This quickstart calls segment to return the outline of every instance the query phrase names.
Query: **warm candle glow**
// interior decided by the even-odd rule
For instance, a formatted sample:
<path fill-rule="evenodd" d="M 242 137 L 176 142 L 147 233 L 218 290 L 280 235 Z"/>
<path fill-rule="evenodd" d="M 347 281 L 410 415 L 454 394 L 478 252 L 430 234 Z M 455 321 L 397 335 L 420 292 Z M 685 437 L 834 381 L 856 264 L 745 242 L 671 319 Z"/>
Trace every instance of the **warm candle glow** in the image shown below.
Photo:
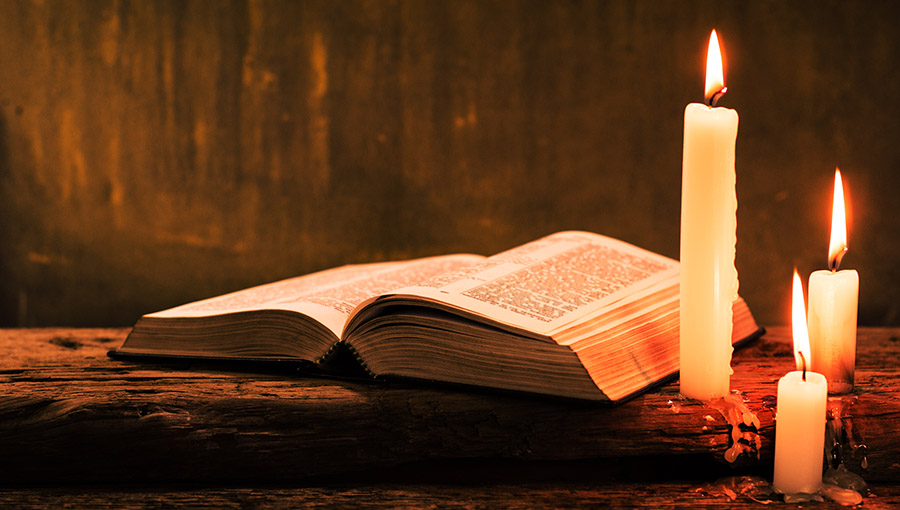
<path fill-rule="evenodd" d="M 842 181 L 840 170 L 836 167 L 835 176 L 833 206 L 832 216 L 831 233 L 829 248 L 829 267 L 833 272 L 839 267 L 841 259 L 847 250 L 847 234 L 844 197 Z"/>
<path fill-rule="evenodd" d="M 732 307 L 737 296 L 738 282 L 735 264 L 737 198 L 735 188 L 735 146 L 738 124 L 738 113 L 732 109 L 713 106 L 723 91 L 722 64 L 717 37 L 714 30 L 710 37 L 710 54 L 715 56 L 708 64 L 707 89 L 713 83 L 712 96 L 707 98 L 706 104 L 692 103 L 685 107 L 682 171 L 679 322 L 680 390 L 685 397 L 706 400 L 730 395 L 733 320 Z"/>
<path fill-rule="evenodd" d="M 707 55 L 705 90 L 705 98 L 708 105 L 713 106 L 720 95 L 725 93 L 727 89 L 725 86 L 722 56 L 716 31 L 713 29 L 710 36 Z"/>
<path fill-rule="evenodd" d="M 807 324 L 807 316 L 801 281 L 795 267 L 793 278 L 792 307 L 792 327 L 794 351 L 795 358 L 798 370 L 806 371 L 808 367 L 810 358 L 810 345 Z"/>
<path fill-rule="evenodd" d="M 810 368 L 816 372 L 821 373 L 827 378 L 829 391 L 836 394 L 847 393 L 853 390 L 856 354 L 859 276 L 856 270 L 838 270 L 842 258 L 847 250 L 847 229 L 844 191 L 840 170 L 836 168 L 835 173 L 831 233 L 829 245 L 828 261 L 829 269 L 812 272 L 809 279 L 809 297 L 808 326 L 812 356 Z"/>

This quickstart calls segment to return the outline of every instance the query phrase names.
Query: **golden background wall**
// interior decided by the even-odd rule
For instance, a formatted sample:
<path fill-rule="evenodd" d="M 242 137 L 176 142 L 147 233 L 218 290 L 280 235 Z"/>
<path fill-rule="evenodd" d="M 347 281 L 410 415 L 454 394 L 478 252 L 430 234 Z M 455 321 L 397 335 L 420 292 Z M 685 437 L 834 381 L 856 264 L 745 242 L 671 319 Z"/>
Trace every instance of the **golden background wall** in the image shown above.
<path fill-rule="evenodd" d="M 678 257 L 682 126 L 684 105 L 701 99 L 708 30 L 718 28 L 726 56 L 728 93 L 719 104 L 738 109 L 738 259 L 742 293 L 762 323 L 787 323 L 791 269 L 797 265 L 803 274 L 826 266 L 833 170 L 842 167 L 851 205 L 850 250 L 843 265 L 860 270 L 860 323 L 900 325 L 900 197 L 900 40 L 898 4 L 890 2 L 676 1 L 541 2 L 483 1 L 8 1 L 0 3 L 0 325 L 129 325 L 143 313 L 259 283 L 342 264 L 462 251 L 490 254 L 559 229 L 584 229 L 608 234 L 673 257 Z"/>

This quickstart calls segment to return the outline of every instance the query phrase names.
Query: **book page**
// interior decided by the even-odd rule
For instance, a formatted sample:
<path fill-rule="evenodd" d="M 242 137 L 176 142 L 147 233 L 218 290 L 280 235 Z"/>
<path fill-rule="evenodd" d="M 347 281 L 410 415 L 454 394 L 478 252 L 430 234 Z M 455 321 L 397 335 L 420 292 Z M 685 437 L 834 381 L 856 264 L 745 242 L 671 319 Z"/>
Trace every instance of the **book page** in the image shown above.
<path fill-rule="evenodd" d="M 546 335 L 601 308 L 622 300 L 654 285 L 669 282 L 679 273 L 677 261 L 604 236 L 583 232 L 560 232 L 490 257 L 476 264 L 397 291 L 397 294 L 412 295 L 443 302 L 502 323 Z"/>
<path fill-rule="evenodd" d="M 352 310 L 360 303 L 366 299 L 453 271 L 480 261 L 483 257 L 476 255 L 449 255 L 414 260 L 354 265 L 349 265 L 242 290 L 147 315 L 149 317 L 201 317 L 256 310 L 289 310 L 307 315 L 322 323 L 340 337 L 342 328 Z"/>

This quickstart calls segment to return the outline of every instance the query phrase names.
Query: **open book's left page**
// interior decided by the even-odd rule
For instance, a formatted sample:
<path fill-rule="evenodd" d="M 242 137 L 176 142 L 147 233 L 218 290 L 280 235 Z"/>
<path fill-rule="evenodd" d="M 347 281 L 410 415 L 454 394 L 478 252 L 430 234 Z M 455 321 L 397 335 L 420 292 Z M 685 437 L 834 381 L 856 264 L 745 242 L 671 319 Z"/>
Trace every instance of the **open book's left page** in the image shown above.
<path fill-rule="evenodd" d="M 142 316 L 118 353 L 123 354 L 171 355 L 182 356 L 268 358 L 298 357 L 314 360 L 341 338 L 343 326 L 353 309 L 361 302 L 371 297 L 452 271 L 483 259 L 476 255 L 449 255 L 412 260 L 345 266 L 246 289 Z"/>
<path fill-rule="evenodd" d="M 211 316 L 259 310 L 281 310 L 297 312 L 317 320 L 339 337 L 343 326 L 352 310 L 365 299 L 428 279 L 440 274 L 454 270 L 482 259 L 476 255 L 450 255 L 403 261 L 348 265 L 254 287 L 161 311 L 145 316 L 162 318 Z"/>

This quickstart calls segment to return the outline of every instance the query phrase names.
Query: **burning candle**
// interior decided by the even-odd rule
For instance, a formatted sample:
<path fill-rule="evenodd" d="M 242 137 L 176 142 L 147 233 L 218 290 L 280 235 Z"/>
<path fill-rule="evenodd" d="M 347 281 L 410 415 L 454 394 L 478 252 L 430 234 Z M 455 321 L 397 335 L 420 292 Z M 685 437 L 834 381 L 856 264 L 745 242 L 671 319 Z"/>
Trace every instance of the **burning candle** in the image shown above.
<path fill-rule="evenodd" d="M 856 349 L 859 278 L 856 270 L 838 270 L 841 259 L 847 249 L 847 235 L 843 188 L 840 171 L 836 168 L 829 254 L 829 270 L 814 271 L 809 277 L 809 307 L 808 318 L 811 349 L 811 369 L 824 374 L 828 382 L 829 391 L 838 394 L 853 391 Z"/>
<path fill-rule="evenodd" d="M 719 97 L 726 91 L 721 54 L 715 29 L 710 36 L 707 57 L 705 104 L 692 103 L 686 106 L 684 121 L 683 170 L 681 223 L 680 336 L 680 391 L 686 398 L 709 399 L 728 395 L 730 388 L 732 342 L 732 305 L 737 296 L 737 272 L 734 265 L 736 238 L 735 146 L 738 123 L 737 111 L 728 108 L 714 107 Z"/>
<path fill-rule="evenodd" d="M 824 375 L 806 370 L 810 349 L 802 287 L 798 273 L 795 268 L 793 280 L 792 315 L 792 327 L 795 358 L 798 370 L 790 372 L 779 380 L 777 394 L 774 476 L 773 485 L 776 491 L 786 494 L 815 493 L 821 484 L 823 467 L 826 417 L 827 382 Z"/>

